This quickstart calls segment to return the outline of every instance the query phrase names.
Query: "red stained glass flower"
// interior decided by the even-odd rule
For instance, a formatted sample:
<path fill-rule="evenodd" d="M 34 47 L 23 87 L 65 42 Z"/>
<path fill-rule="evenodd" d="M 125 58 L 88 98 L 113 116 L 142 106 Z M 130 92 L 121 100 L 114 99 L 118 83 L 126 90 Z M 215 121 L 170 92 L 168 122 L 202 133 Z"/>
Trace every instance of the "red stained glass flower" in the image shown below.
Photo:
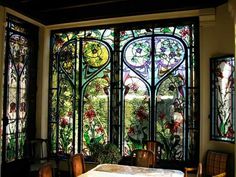
<path fill-rule="evenodd" d="M 231 125 L 229 128 L 228 126 L 228 130 L 226 136 L 228 138 L 233 138 L 234 136 L 234 131 Z"/>
<path fill-rule="evenodd" d="M 141 106 L 138 110 L 137 109 L 136 115 L 139 120 L 147 119 L 148 118 L 148 114 L 145 109 L 145 108 Z"/>
<path fill-rule="evenodd" d="M 165 113 L 161 112 L 159 116 L 159 117 L 162 121 L 165 117 L 166 116 Z"/>
<path fill-rule="evenodd" d="M 134 134 L 135 132 L 134 127 L 130 127 L 128 131 L 128 134 Z"/>
<path fill-rule="evenodd" d="M 89 119 L 90 122 L 93 121 L 94 117 L 96 116 L 96 112 L 92 109 L 89 110 L 85 112 L 85 116 Z"/>
<path fill-rule="evenodd" d="M 126 32 L 124 31 L 122 31 L 120 32 L 121 36 L 125 36 Z"/>
<path fill-rule="evenodd" d="M 104 132 L 104 128 L 102 127 L 98 127 L 97 129 L 96 127 L 96 132 L 99 133 L 103 133 Z"/>
<path fill-rule="evenodd" d="M 60 123 L 61 127 L 65 128 L 68 124 L 69 126 L 69 123 L 67 119 L 63 117 L 62 119 L 61 117 L 61 125 Z"/>
<path fill-rule="evenodd" d="M 188 28 L 185 28 L 181 30 L 180 33 L 184 39 L 185 36 L 186 38 L 190 33 L 190 32 Z"/>
<path fill-rule="evenodd" d="M 67 115 L 68 115 L 70 118 L 73 114 L 70 110 Z"/>
<path fill-rule="evenodd" d="M 166 128 L 169 128 L 171 133 L 176 133 L 177 132 L 180 125 L 180 122 L 176 121 L 172 121 L 172 122 L 166 124 Z"/>

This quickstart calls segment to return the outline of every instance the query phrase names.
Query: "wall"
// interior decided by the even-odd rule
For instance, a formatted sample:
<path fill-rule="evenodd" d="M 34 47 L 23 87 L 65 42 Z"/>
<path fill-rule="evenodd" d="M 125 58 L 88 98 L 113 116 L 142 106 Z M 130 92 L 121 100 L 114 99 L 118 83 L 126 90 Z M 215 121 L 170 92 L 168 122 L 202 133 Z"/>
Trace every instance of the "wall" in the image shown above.
<path fill-rule="evenodd" d="M 212 141 L 209 139 L 210 135 L 209 136 L 210 130 L 210 119 L 208 118 L 210 111 L 210 83 L 209 62 L 209 58 L 226 54 L 234 54 L 235 45 L 234 38 L 234 23 L 233 19 L 229 13 L 227 4 L 223 5 L 216 8 L 216 19 L 214 23 L 207 24 L 201 25 L 200 30 L 200 55 L 201 59 L 200 66 L 200 94 L 201 92 L 200 101 L 200 118 L 201 122 L 200 149 L 200 159 L 204 159 L 203 158 L 206 152 L 206 150 L 211 149 L 229 152 L 232 153 L 232 158 L 235 150 L 235 144 Z M 233 168 L 233 162 L 231 162 L 231 168 Z M 233 157 L 231 160 L 233 161 Z"/>
<path fill-rule="evenodd" d="M 234 51 L 235 51 L 234 55 L 235 53 L 235 61 L 236 59 L 236 0 L 229 0 L 228 6 L 229 4 L 229 10 L 231 14 L 234 19 L 234 34 L 233 38 L 235 42 L 234 43 L 235 47 Z M 234 166 L 234 172 L 236 177 L 236 169 Z M 234 158 L 235 160 L 236 163 L 236 153 L 235 154 Z M 236 152 L 236 148 L 236 144 L 235 146 L 234 151 L 235 152 Z M 235 68 L 236 70 L 236 65 Z M 235 100 L 236 102 L 236 97 Z"/>

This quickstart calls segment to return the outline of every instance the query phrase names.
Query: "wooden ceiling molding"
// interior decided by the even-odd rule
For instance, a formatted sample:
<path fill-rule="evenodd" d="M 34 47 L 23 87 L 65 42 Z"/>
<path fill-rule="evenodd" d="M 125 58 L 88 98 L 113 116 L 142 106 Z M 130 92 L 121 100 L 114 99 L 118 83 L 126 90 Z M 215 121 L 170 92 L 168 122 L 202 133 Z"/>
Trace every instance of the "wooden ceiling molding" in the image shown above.
<path fill-rule="evenodd" d="M 133 15 L 140 15 L 156 13 L 169 12 L 178 11 L 199 9 L 208 8 L 213 8 L 229 1 L 227 0 L 168 0 L 105 0 L 1 0 L 0 5 L 10 8 L 39 22 L 45 25 L 49 25 L 65 23 L 100 19 L 104 18 L 121 17 Z"/>

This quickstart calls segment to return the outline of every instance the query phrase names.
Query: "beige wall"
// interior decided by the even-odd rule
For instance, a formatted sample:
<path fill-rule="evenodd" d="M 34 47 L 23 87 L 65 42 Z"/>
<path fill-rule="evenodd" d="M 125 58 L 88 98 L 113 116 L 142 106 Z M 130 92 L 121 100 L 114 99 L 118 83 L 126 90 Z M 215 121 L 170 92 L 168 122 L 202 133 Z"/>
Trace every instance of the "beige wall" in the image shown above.
<path fill-rule="evenodd" d="M 210 140 L 210 120 L 208 117 L 210 113 L 210 87 L 209 58 L 216 56 L 220 56 L 226 54 L 234 54 L 235 47 L 234 36 L 234 21 L 230 13 L 229 13 L 227 4 L 220 6 L 216 9 L 216 18 L 215 23 L 205 24 L 206 25 L 201 25 L 200 30 L 200 59 L 201 57 L 200 64 L 200 94 L 201 92 L 200 99 L 200 118 L 201 122 L 200 141 L 200 159 L 202 159 L 207 149 L 211 149 L 229 152 L 232 153 L 232 158 L 235 150 L 235 145 L 230 143 L 219 142 Z M 233 162 L 231 162 L 231 168 L 233 168 Z M 231 160 L 233 161 L 233 157 Z"/>
<path fill-rule="evenodd" d="M 38 89 L 36 97 L 36 107 L 37 105 L 36 114 L 36 137 L 48 138 L 47 137 L 47 130 L 48 106 L 48 85 L 49 65 L 49 59 L 50 39 L 50 35 L 49 31 L 45 27 L 41 27 L 40 29 L 39 38 L 39 55 L 38 66 L 37 81 Z"/>
<path fill-rule="evenodd" d="M 210 108 L 209 71 L 209 58 L 224 54 L 232 54 L 236 53 L 235 45 L 236 37 L 235 31 L 236 25 L 231 14 L 229 12 L 227 3 L 226 5 L 219 6 L 216 10 L 212 9 L 200 10 L 187 11 L 168 13 L 155 14 L 144 16 L 138 16 L 99 20 L 84 22 L 72 23 L 59 25 L 45 26 L 26 17 L 20 16 L 24 19 L 40 27 L 39 53 L 38 70 L 38 79 L 37 83 L 38 87 L 37 96 L 37 108 L 36 113 L 37 125 L 36 129 L 37 137 L 47 137 L 47 121 L 48 113 L 47 109 L 48 105 L 48 76 L 49 50 L 50 30 L 53 29 L 66 28 L 78 26 L 87 26 L 117 23 L 124 22 L 148 20 L 172 18 L 183 17 L 200 16 L 200 90 L 200 118 L 201 122 L 200 135 L 200 159 L 202 159 L 207 149 L 224 150 L 233 154 L 236 150 L 236 146 L 234 144 L 211 141 L 209 140 L 210 122 L 208 116 L 210 112 Z M 3 70 L 3 66 L 1 62 L 3 62 L 3 45 L 0 45 L 0 83 L 2 83 Z M 4 27 L 2 26 L 4 19 L 1 15 L 4 10 L 5 9 L 0 7 L 0 28 Z M 0 43 L 3 44 L 4 38 L 4 32 L 0 29 Z M 6 10 L 10 13 L 15 14 L 15 12 L 9 9 Z M 2 98 L 2 89 L 0 89 L 0 102 Z M 2 109 L 2 104 L 0 104 L 0 114 Z M 236 172 L 234 176 L 236 177 Z"/>

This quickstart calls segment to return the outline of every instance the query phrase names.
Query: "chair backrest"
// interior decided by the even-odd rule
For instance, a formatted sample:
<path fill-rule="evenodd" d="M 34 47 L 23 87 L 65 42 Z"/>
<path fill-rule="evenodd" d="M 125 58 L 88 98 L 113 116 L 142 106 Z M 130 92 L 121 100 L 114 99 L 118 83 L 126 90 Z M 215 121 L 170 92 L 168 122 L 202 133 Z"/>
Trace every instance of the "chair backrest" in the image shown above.
<path fill-rule="evenodd" d="M 71 160 L 71 168 L 73 176 L 76 177 L 84 173 L 86 169 L 85 168 L 85 164 L 84 157 L 82 153 L 79 153 L 72 155 Z"/>
<path fill-rule="evenodd" d="M 228 164 L 229 154 L 227 153 L 214 151 L 212 150 L 208 150 L 207 152 L 205 164 L 205 174 L 210 176 L 217 175 L 221 173 L 227 172 L 227 168 Z"/>
<path fill-rule="evenodd" d="M 29 154 L 31 162 L 38 161 L 46 161 L 48 159 L 47 150 L 47 139 L 41 139 L 40 138 L 36 139 L 30 140 L 29 145 L 29 153 L 31 154 Z"/>
<path fill-rule="evenodd" d="M 50 163 L 45 163 L 44 165 L 43 163 L 39 170 L 39 177 L 53 177 L 53 173 L 52 166 Z"/>
<path fill-rule="evenodd" d="M 138 149 L 136 150 L 135 150 L 131 153 L 133 154 L 131 154 L 135 161 L 135 164 L 134 165 L 142 167 L 154 167 L 154 155 L 152 151 L 143 149 Z"/>
<path fill-rule="evenodd" d="M 145 142 L 146 146 L 146 149 L 152 151 L 154 154 L 154 162 L 155 164 L 160 161 L 162 153 L 163 147 L 164 147 L 163 144 L 157 141 L 153 141 L 149 140 Z"/>

